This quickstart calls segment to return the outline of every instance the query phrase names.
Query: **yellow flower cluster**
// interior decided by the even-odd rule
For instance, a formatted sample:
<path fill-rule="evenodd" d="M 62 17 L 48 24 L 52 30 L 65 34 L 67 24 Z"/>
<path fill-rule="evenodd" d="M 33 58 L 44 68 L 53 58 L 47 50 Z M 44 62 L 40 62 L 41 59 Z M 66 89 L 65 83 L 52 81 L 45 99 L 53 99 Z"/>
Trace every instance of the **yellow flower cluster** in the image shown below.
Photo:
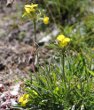
<path fill-rule="evenodd" d="M 58 35 L 57 39 L 59 47 L 62 47 L 60 48 L 67 46 L 67 45 L 70 41 L 70 38 L 66 37 L 62 34 L 60 35 Z"/>
<path fill-rule="evenodd" d="M 43 22 L 44 24 L 48 24 L 49 22 L 49 16 L 48 18 L 47 16 L 43 18 Z"/>
<path fill-rule="evenodd" d="M 33 4 L 33 2 L 30 6 L 29 4 L 25 5 L 24 9 L 25 8 L 26 13 L 31 14 L 29 13 L 34 13 L 35 12 L 37 7 L 38 7 L 38 4 Z"/>
<path fill-rule="evenodd" d="M 33 4 L 33 3 L 30 5 L 28 4 L 24 6 L 25 11 L 24 12 L 23 17 L 26 16 L 27 16 L 33 20 L 37 19 L 35 20 L 41 20 L 41 17 L 45 15 L 44 14 L 42 15 L 41 11 L 38 7 L 38 4 Z M 46 16 L 42 18 L 43 23 L 47 25 L 49 22 L 49 17 Z"/>
<path fill-rule="evenodd" d="M 24 94 L 19 98 L 18 102 L 22 105 L 21 106 L 25 107 L 28 102 L 29 96 L 29 94 Z"/>

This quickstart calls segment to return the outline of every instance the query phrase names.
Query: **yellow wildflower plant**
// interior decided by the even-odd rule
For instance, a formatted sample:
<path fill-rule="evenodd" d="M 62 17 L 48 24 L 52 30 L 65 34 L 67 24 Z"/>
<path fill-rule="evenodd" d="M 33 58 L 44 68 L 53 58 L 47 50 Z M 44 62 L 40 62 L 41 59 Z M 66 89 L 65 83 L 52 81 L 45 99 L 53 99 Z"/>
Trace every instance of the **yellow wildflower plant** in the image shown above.
<path fill-rule="evenodd" d="M 48 18 L 47 16 L 43 18 L 43 23 L 47 25 L 49 22 L 49 16 Z"/>
<path fill-rule="evenodd" d="M 26 106 L 27 103 L 29 98 L 29 94 L 24 94 L 19 98 L 18 102 L 22 105 L 20 106 Z"/>
<path fill-rule="evenodd" d="M 28 18 L 33 21 L 33 25 L 34 25 L 34 38 L 33 38 L 33 42 L 36 42 L 36 24 L 38 21 L 41 21 L 41 19 L 43 23 L 47 25 L 49 23 L 49 17 L 45 16 L 44 10 L 41 9 L 41 8 L 38 7 L 38 4 L 34 4 L 33 3 L 29 5 L 29 4 L 27 4 L 24 6 L 24 14 L 22 15 L 22 17 L 25 17 L 25 16 L 28 17 Z M 44 17 L 45 16 L 45 17 Z"/>
<path fill-rule="evenodd" d="M 32 4 L 34 3 L 30 4 L 26 4 L 24 7 L 24 13 L 22 17 L 27 16 L 28 18 L 33 20 L 34 21 L 41 21 L 41 19 L 46 26 L 49 22 L 49 17 L 47 15 L 46 17 L 43 11 L 44 10 L 41 10 L 38 6 L 38 4 Z"/>
<path fill-rule="evenodd" d="M 59 47 L 62 47 L 60 48 L 67 46 L 67 45 L 70 41 L 70 38 L 66 37 L 62 34 L 60 35 L 58 35 L 57 39 Z"/>

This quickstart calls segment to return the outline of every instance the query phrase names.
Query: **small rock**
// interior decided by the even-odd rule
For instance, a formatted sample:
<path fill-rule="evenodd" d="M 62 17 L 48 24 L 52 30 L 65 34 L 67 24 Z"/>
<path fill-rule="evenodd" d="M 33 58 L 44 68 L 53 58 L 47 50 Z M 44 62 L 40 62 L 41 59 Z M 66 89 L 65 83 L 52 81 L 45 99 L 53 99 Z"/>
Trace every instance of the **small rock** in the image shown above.
<path fill-rule="evenodd" d="M 0 84 L 0 92 L 4 92 L 5 88 L 3 84 Z"/>
<path fill-rule="evenodd" d="M 5 69 L 5 64 L 4 66 L 1 62 L 0 65 L 0 71 L 1 71 Z"/>

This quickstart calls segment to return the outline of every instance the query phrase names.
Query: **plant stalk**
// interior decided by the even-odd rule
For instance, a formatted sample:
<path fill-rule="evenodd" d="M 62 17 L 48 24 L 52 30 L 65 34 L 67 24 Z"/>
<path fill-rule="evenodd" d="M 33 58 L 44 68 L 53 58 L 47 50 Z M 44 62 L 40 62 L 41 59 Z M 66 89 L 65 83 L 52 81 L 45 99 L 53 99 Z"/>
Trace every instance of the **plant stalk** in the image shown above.
<path fill-rule="evenodd" d="M 66 88 L 66 80 L 65 69 L 64 70 L 65 64 L 65 50 L 66 49 L 62 50 L 62 67 L 63 71 L 62 69 L 63 78 L 65 86 Z"/>
<path fill-rule="evenodd" d="M 33 39 L 35 45 L 37 41 L 36 40 L 36 19 L 34 19 L 33 23 L 34 21 L 34 38 Z"/>
<path fill-rule="evenodd" d="M 63 49 L 62 54 L 62 62 L 63 72 L 63 76 L 65 80 L 65 71 L 64 70 L 65 60 L 64 56 L 65 58 L 64 51 Z"/>

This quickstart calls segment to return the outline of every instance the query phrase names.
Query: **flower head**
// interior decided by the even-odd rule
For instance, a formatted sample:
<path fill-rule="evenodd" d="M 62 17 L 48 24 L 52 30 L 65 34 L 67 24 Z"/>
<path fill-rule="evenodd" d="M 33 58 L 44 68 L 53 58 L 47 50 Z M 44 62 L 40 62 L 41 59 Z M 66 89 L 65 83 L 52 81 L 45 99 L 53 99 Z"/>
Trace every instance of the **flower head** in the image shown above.
<path fill-rule="evenodd" d="M 61 48 L 66 46 L 70 41 L 70 38 L 66 37 L 62 34 L 60 35 L 58 35 L 57 39 L 59 47 L 61 47 Z"/>
<path fill-rule="evenodd" d="M 48 24 L 49 22 L 49 16 L 48 18 L 47 16 L 43 18 L 43 22 L 44 24 Z"/>
<path fill-rule="evenodd" d="M 58 35 L 57 40 L 60 41 L 64 40 L 65 38 L 65 36 L 61 34 L 62 35 Z"/>
<path fill-rule="evenodd" d="M 27 103 L 29 98 L 29 94 L 24 94 L 19 98 L 18 102 L 21 103 L 21 106 L 26 106 Z"/>
<path fill-rule="evenodd" d="M 25 107 L 28 101 L 27 99 L 26 100 L 22 100 L 24 101 L 21 103 L 21 106 Z"/>
<path fill-rule="evenodd" d="M 23 96 L 21 96 L 18 101 L 19 102 L 23 102 L 24 99 Z"/>
<path fill-rule="evenodd" d="M 38 7 L 38 4 L 34 4 L 28 5 L 29 4 L 25 5 L 25 8 L 24 6 L 26 13 L 28 13 L 29 14 L 33 12 L 34 13 L 35 12 L 37 7 Z"/>

